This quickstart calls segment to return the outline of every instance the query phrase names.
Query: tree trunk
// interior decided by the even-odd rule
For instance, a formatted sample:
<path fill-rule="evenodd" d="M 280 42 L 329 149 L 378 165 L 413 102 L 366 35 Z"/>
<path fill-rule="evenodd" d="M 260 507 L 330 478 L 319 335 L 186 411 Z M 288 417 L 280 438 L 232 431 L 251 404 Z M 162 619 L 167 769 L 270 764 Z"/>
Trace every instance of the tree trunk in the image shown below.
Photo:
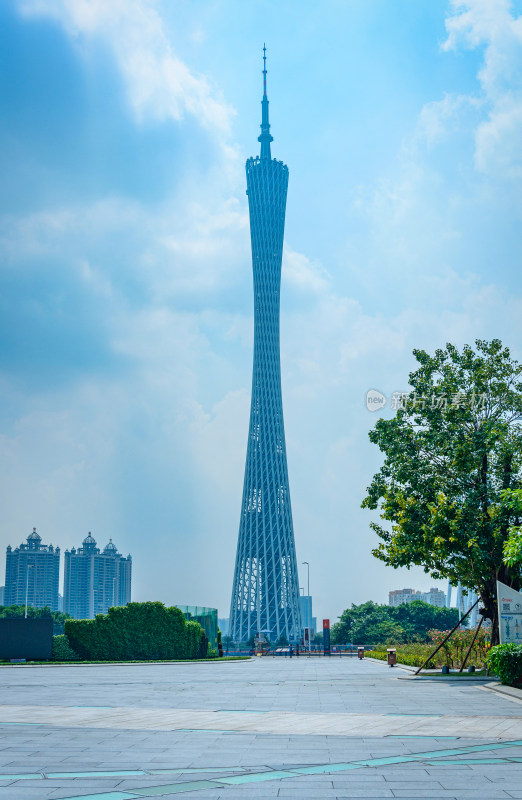
<path fill-rule="evenodd" d="M 485 609 L 484 618 L 491 620 L 491 647 L 499 644 L 498 608 L 496 596 L 496 578 L 487 582 L 485 586 L 480 589 L 480 594 L 484 609 Z"/>

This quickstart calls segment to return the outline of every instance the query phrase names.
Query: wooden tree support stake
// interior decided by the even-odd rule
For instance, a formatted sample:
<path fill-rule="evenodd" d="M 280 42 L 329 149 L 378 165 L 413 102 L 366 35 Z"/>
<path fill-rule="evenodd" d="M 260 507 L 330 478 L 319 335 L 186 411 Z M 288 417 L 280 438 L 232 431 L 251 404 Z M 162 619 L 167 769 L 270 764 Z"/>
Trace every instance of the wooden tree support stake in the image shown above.
<path fill-rule="evenodd" d="M 461 618 L 454 627 L 444 639 L 429 656 L 422 666 L 418 668 L 414 674 L 417 675 L 424 669 L 431 659 L 441 648 L 451 636 L 457 629 L 463 621 L 466 618 L 479 602 L 479 598 L 469 609 Z"/>

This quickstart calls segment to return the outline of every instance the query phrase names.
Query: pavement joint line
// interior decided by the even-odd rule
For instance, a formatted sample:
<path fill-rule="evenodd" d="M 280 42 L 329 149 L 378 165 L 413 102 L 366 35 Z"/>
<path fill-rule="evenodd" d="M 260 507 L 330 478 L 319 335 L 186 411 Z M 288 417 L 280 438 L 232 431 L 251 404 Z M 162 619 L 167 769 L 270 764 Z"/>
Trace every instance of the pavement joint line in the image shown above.
<path fill-rule="evenodd" d="M 61 800 L 132 800 L 137 797 L 188 792 L 211 788 L 225 788 L 230 785 L 238 785 L 273 780 L 279 780 L 315 774 L 328 774 L 333 772 L 372 767 L 408 763 L 425 762 L 432 766 L 443 766 L 453 762 L 442 760 L 445 756 L 460 755 L 508 748 L 522 745 L 522 739 L 506 742 L 498 742 L 481 745 L 474 745 L 436 751 L 354 761 L 294 768 L 287 770 L 265 770 L 261 772 L 200 781 L 194 781 L 135 789 L 124 792 L 107 792 L 85 795 L 75 795 Z M 513 759 L 500 762 L 496 759 L 493 763 L 522 763 L 522 758 L 519 762 Z M 457 761 L 462 765 L 468 765 L 463 761 Z M 481 763 L 478 758 L 473 763 Z M 485 762 L 491 764 L 491 759 Z"/>
<path fill-rule="evenodd" d="M 462 737 L 456 736 L 440 735 L 418 734 L 387 734 L 382 738 L 419 739 L 425 739 L 427 738 L 432 739 L 457 740 Z"/>
<path fill-rule="evenodd" d="M 70 771 L 45 771 L 30 773 L 8 774 L 6 773 L 0 774 L 0 781 L 7 780 L 26 780 L 64 778 L 77 779 L 75 778 L 118 777 L 125 777 L 154 775 L 181 774 L 190 774 L 224 772 L 245 772 L 253 767 L 211 767 L 189 768 L 178 767 L 180 768 L 162 769 L 110 770 L 99 770 L 74 772 Z"/>

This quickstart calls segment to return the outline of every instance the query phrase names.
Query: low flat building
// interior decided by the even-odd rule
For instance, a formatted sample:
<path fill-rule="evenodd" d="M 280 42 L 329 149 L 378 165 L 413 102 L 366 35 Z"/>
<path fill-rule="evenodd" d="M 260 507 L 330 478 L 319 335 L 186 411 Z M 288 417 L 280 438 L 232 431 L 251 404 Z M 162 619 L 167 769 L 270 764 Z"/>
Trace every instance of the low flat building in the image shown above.
<path fill-rule="evenodd" d="M 188 621 L 194 621 L 199 623 L 204 630 L 210 644 L 214 649 L 217 645 L 218 617 L 218 610 L 215 608 L 199 606 L 184 605 L 175 603 L 174 605 L 182 611 Z"/>

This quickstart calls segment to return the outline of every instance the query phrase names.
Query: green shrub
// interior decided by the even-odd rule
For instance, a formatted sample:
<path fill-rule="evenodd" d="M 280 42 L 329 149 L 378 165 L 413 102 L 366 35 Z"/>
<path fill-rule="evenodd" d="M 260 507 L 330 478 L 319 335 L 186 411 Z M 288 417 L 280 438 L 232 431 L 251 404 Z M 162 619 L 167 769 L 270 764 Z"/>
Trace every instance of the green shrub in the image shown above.
<path fill-rule="evenodd" d="M 436 656 L 437 666 L 447 665 L 451 670 L 460 667 L 472 643 L 475 638 L 467 663 L 480 667 L 486 665 L 490 648 L 489 633 L 482 627 L 478 632 L 473 628 L 460 629 L 454 632 L 446 642 L 442 644 L 449 631 L 430 630 L 430 635 L 433 645 L 429 645 L 434 649 L 437 645 L 443 644 Z"/>
<path fill-rule="evenodd" d="M 72 648 L 67 637 L 63 634 L 53 636 L 52 649 L 52 660 L 61 662 L 68 661 L 75 661 L 79 660 L 79 656 Z"/>
<path fill-rule="evenodd" d="M 438 644 L 442 642 L 449 631 L 430 630 L 429 634 L 432 641 L 428 644 L 421 642 L 414 642 L 407 644 L 395 643 L 397 651 L 397 661 L 410 666 L 422 666 L 426 659 L 430 658 L 427 668 L 439 668 L 445 665 L 452 669 L 460 668 L 475 635 L 475 629 L 464 629 L 455 632 L 432 658 L 431 655 Z M 481 629 L 476 638 L 466 663 L 471 664 L 478 668 L 483 667 L 487 662 L 489 647 L 487 632 Z M 371 655 L 386 661 L 386 644 L 377 644 Z"/>
<path fill-rule="evenodd" d="M 429 654 L 429 653 L 416 655 L 403 652 L 399 647 L 397 650 L 397 662 L 409 666 L 418 667 L 422 666 Z M 378 650 L 366 651 L 366 655 L 369 657 L 385 661 L 387 660 L 387 651 L 379 648 Z M 426 668 L 435 668 L 435 661 L 430 661 Z"/>
<path fill-rule="evenodd" d="M 98 614 L 94 620 L 65 620 L 65 633 L 71 646 L 82 659 L 99 661 L 146 660 L 164 660 L 205 658 L 207 654 L 208 640 L 198 622 L 186 622 L 184 614 L 177 607 L 165 607 L 161 602 L 148 602 L 146 603 L 131 603 L 123 607 L 110 608 L 106 615 Z"/>
<path fill-rule="evenodd" d="M 498 676 L 502 684 L 517 686 L 522 686 L 522 645 L 511 643 L 498 645 L 492 648 L 489 655 L 488 668 Z"/>

